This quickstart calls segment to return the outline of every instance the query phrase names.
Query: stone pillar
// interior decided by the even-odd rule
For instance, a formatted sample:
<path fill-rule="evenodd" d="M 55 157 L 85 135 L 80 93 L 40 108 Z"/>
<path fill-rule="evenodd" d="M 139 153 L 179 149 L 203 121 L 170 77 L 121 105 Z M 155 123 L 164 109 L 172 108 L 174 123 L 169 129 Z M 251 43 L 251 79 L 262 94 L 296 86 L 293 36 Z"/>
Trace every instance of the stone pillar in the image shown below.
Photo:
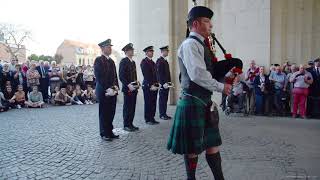
<path fill-rule="evenodd" d="M 176 104 L 180 91 L 179 74 L 180 70 L 179 69 L 177 55 L 177 51 L 180 45 L 185 38 L 187 28 L 186 23 L 186 19 L 188 11 L 188 4 L 186 3 L 181 3 L 181 0 L 170 0 L 169 9 L 169 41 L 170 55 L 169 53 L 170 59 L 170 66 L 171 76 L 172 80 L 175 85 L 175 89 L 171 89 L 169 103 L 172 105 Z"/>

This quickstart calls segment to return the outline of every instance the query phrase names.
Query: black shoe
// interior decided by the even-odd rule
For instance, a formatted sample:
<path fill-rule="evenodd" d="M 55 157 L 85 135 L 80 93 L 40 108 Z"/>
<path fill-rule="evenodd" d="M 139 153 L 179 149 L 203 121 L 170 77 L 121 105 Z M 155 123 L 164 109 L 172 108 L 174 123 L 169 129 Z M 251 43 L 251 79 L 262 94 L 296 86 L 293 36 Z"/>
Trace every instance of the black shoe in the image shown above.
<path fill-rule="evenodd" d="M 166 116 L 160 116 L 160 119 L 164 120 L 168 120 L 170 119 Z"/>
<path fill-rule="evenodd" d="M 131 129 L 132 127 L 135 131 L 139 130 L 139 127 L 137 127 L 133 125 L 131 125 Z"/>
<path fill-rule="evenodd" d="M 159 124 L 159 122 L 154 119 L 153 120 L 152 122 L 155 124 Z"/>
<path fill-rule="evenodd" d="M 112 138 L 109 136 L 101 136 L 102 139 L 106 141 L 112 141 Z"/>
<path fill-rule="evenodd" d="M 122 129 L 129 132 L 132 132 L 136 130 L 132 127 L 127 127 L 127 126 Z"/>
<path fill-rule="evenodd" d="M 166 114 L 166 118 L 171 119 L 173 118 L 171 117 L 167 115 Z"/>
<path fill-rule="evenodd" d="M 152 121 L 146 121 L 146 124 L 150 125 L 154 125 L 157 124 Z"/>
<path fill-rule="evenodd" d="M 119 139 L 119 135 L 116 135 L 112 133 L 109 137 L 111 137 L 113 139 Z"/>

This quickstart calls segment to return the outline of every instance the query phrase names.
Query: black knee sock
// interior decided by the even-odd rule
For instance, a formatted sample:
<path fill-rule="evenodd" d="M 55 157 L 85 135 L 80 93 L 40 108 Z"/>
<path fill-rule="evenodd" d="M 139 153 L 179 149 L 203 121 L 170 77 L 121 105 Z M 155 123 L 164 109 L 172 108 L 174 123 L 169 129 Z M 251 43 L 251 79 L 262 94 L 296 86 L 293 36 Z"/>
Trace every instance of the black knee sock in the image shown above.
<path fill-rule="evenodd" d="M 221 159 L 220 152 L 213 154 L 206 154 L 206 159 L 210 167 L 212 172 L 215 179 L 216 180 L 224 180 L 223 171 L 222 173 Z"/>
<path fill-rule="evenodd" d="M 193 158 L 188 157 L 188 155 L 184 155 L 185 167 L 186 165 L 187 179 L 190 180 L 195 180 L 196 178 L 195 179 L 195 174 L 197 166 L 198 159 L 197 155 L 196 157 L 191 157 Z"/>

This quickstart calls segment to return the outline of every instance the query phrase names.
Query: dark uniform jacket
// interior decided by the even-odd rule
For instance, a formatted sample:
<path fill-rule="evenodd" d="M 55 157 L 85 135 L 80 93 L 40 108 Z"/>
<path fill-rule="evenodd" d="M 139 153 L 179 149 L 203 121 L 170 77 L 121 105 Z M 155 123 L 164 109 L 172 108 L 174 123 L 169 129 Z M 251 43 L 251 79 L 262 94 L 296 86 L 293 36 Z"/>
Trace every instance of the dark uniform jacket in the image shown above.
<path fill-rule="evenodd" d="M 168 82 L 171 82 L 171 78 L 170 73 L 169 64 L 161 55 L 160 59 L 159 57 L 156 63 L 157 75 L 158 82 L 162 85 Z"/>
<path fill-rule="evenodd" d="M 119 87 L 116 69 L 114 61 L 110 58 L 108 59 L 103 55 L 98 57 L 97 57 L 94 63 L 94 72 L 96 79 L 96 83 L 97 83 L 96 87 L 97 95 L 104 95 L 106 90 L 109 88 L 110 88 L 115 85 Z"/>
<path fill-rule="evenodd" d="M 142 73 L 144 77 L 143 83 L 142 83 L 145 88 L 150 88 L 153 84 L 158 83 L 157 79 L 156 70 L 156 65 L 153 61 L 146 57 L 147 58 L 143 59 L 140 65 L 141 67 Z"/>
<path fill-rule="evenodd" d="M 122 92 L 128 93 L 127 92 L 129 91 L 128 84 L 130 84 L 132 82 L 137 81 L 137 77 L 136 66 L 135 62 L 130 60 L 127 56 L 126 58 L 124 58 L 120 61 L 119 70 L 119 78 L 122 84 Z"/>

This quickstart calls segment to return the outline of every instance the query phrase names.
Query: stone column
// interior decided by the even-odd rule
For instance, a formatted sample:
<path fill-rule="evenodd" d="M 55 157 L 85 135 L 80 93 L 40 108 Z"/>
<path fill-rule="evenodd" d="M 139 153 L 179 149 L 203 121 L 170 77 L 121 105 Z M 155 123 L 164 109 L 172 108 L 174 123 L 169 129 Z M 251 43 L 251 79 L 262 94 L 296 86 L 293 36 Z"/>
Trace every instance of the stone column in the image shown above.
<path fill-rule="evenodd" d="M 179 74 L 180 70 L 179 69 L 177 55 L 177 51 L 180 45 L 185 38 L 187 28 L 186 23 L 186 19 L 188 11 L 188 4 L 186 3 L 181 3 L 181 0 L 170 0 L 169 5 L 169 41 L 170 55 L 169 53 L 170 59 L 170 66 L 171 76 L 172 80 L 175 85 L 175 89 L 172 89 L 170 93 L 169 103 L 172 105 L 176 104 L 180 91 Z"/>

